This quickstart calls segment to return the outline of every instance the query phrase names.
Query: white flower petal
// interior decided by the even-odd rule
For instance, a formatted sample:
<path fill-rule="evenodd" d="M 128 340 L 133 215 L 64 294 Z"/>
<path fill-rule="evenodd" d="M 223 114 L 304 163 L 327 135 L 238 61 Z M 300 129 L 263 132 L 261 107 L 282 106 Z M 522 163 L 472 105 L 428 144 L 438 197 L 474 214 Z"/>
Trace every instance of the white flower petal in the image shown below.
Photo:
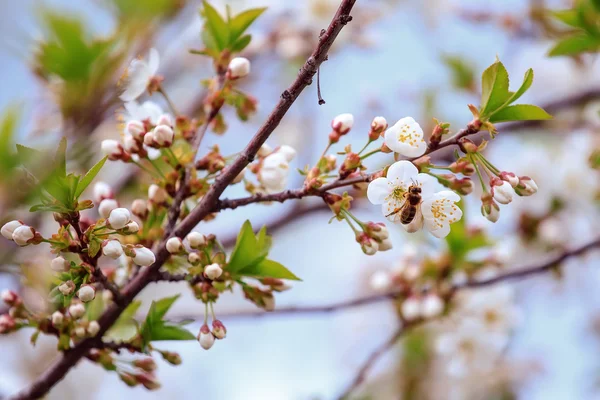
<path fill-rule="evenodd" d="M 392 182 L 394 186 L 401 186 L 406 188 L 411 185 L 413 181 L 416 181 L 418 174 L 418 170 L 416 166 L 409 161 L 403 160 L 396 162 L 389 167 L 387 174 L 387 179 Z"/>
<path fill-rule="evenodd" d="M 402 227 L 409 233 L 413 233 L 418 231 L 422 229 L 424 220 L 420 208 L 415 215 L 415 216 L 412 221 L 408 224 L 401 224 Z"/>
<path fill-rule="evenodd" d="M 392 189 L 387 178 L 380 177 L 376 179 L 369 183 L 367 190 L 367 197 L 369 201 L 373 204 L 380 204 L 384 203 L 385 197 L 389 195 Z"/>
<path fill-rule="evenodd" d="M 422 199 L 426 199 L 432 196 L 435 192 L 438 185 L 437 179 L 436 179 L 430 175 L 422 173 L 419 173 L 416 178 L 416 182 L 418 183 L 421 188 L 421 195 Z"/>
<path fill-rule="evenodd" d="M 148 65 L 149 71 L 151 76 L 155 75 L 158 70 L 160 60 L 158 51 L 154 48 L 151 48 L 149 54 Z"/>
<path fill-rule="evenodd" d="M 404 117 L 386 131 L 384 135 L 384 140 L 386 145 L 395 152 L 408 157 L 415 157 L 423 155 L 427 149 L 427 145 L 424 140 L 423 132 L 419 124 L 410 117 Z"/>

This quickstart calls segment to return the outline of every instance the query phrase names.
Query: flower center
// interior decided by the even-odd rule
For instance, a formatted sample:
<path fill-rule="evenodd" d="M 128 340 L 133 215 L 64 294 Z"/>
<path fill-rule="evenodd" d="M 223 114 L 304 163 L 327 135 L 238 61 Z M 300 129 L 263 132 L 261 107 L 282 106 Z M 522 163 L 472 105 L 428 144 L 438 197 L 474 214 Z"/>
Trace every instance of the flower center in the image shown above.
<path fill-rule="evenodd" d="M 396 186 L 393 190 L 391 194 L 392 198 L 399 200 L 403 199 L 404 195 L 405 191 L 406 192 L 404 188 L 400 186 Z"/>

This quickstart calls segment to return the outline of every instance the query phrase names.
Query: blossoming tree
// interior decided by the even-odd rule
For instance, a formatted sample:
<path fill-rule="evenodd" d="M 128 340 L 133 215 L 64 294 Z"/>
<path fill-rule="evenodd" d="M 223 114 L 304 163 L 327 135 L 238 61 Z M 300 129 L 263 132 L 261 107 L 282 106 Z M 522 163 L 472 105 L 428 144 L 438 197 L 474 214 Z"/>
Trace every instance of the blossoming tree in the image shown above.
<path fill-rule="evenodd" d="M 305 179 L 301 188 L 289 188 L 290 163 L 298 154 L 289 144 L 271 148 L 266 142 L 303 90 L 313 82 L 339 33 L 351 22 L 355 0 L 343 0 L 311 51 L 294 81 L 290 84 L 257 132 L 234 154 L 224 154 L 218 146 L 203 148 L 203 138 L 209 130 L 223 134 L 227 128 L 224 110 L 232 107 L 242 122 L 256 111 L 257 100 L 238 85 L 254 73 L 249 60 L 241 55 L 251 43 L 249 28 L 266 10 L 259 8 L 225 14 L 204 0 L 202 7 L 202 48 L 191 52 L 212 60 L 214 77 L 202 82 L 206 90 L 197 113 L 184 112 L 167 94 L 158 51 L 150 49 L 147 57 L 131 60 L 120 80 L 119 95 L 107 104 L 119 103 L 125 110 L 123 123 L 100 145 L 104 158 L 94 155 L 96 163 L 83 173 L 70 172 L 70 146 L 64 137 L 52 155 L 17 143 L 14 157 L 31 189 L 31 214 L 3 222 L 1 235 L 26 251 L 36 245 L 52 256 L 47 291 L 48 305 L 41 310 L 30 307 L 16 291 L 6 290 L 1 295 L 9 310 L 0 316 L 0 333 L 7 334 L 23 329 L 31 330 L 33 344 L 41 334 L 56 337 L 60 357 L 33 383 L 12 397 L 16 399 L 39 398 L 45 395 L 84 357 L 118 376 L 127 385 L 158 389 L 153 356 L 158 355 L 173 365 L 182 363 L 178 353 L 157 348 L 155 342 L 167 340 L 197 340 L 206 351 L 227 337 L 226 323 L 215 316 L 221 294 L 240 291 L 249 302 L 266 311 L 278 312 L 275 298 L 299 276 L 269 256 L 272 240 L 265 226 L 256 230 L 249 219 L 242 225 L 234 247 L 229 250 L 219 237 L 204 230 L 201 222 L 220 217 L 218 212 L 251 204 L 294 201 L 307 197 L 318 197 L 332 210 L 332 219 L 347 223 L 351 237 L 367 256 L 394 248 L 386 225 L 396 224 L 411 234 L 423 230 L 437 240 L 446 240 L 449 251 L 445 258 L 434 259 L 417 250 L 404 255 L 403 266 L 392 273 L 381 271 L 372 277 L 372 285 L 380 294 L 335 307 L 343 308 L 388 299 L 394 300 L 402 325 L 383 349 L 396 342 L 409 329 L 446 314 L 465 315 L 474 309 L 489 319 L 488 343 L 472 340 L 477 331 L 469 320 L 452 335 L 440 335 L 435 345 L 441 357 L 449 356 L 449 369 L 458 376 L 465 373 L 468 363 L 479 356 L 477 345 L 502 351 L 506 338 L 496 332 L 510 329 L 510 319 L 497 314 L 495 304 L 505 303 L 510 295 L 495 289 L 480 295 L 497 299 L 496 303 L 462 294 L 463 290 L 553 269 L 557 263 L 599 246 L 599 240 L 566 252 L 547 263 L 507 273 L 485 276 L 481 263 L 468 261 L 467 255 L 490 240 L 481 230 L 467 229 L 463 216 L 464 202 L 478 191 L 481 214 L 491 223 L 499 221 L 501 207 L 517 197 L 535 196 L 539 189 L 535 180 L 518 170 L 510 170 L 486 156 L 485 149 L 492 146 L 504 123 L 546 120 L 552 118 L 542 107 L 518 102 L 534 83 L 534 71 L 527 70 L 521 82 L 509 84 L 509 72 L 498 58 L 482 73 L 479 105 L 467 105 L 473 117 L 458 129 L 437 120 L 429 133 L 411 116 L 395 115 L 392 125 L 384 117 L 374 115 L 360 151 L 342 143 L 354 127 L 355 117 L 348 113 L 332 117 L 327 144 L 320 157 L 298 172 Z M 203 323 L 197 333 L 165 317 L 179 296 L 157 299 L 143 318 L 135 317 L 141 302 L 136 297 L 148 284 L 160 281 L 183 281 L 204 308 Z M 148 182 L 137 187 L 134 200 L 125 205 L 118 190 L 95 178 L 107 163 L 131 164 Z M 69 81 L 71 72 L 55 52 L 66 47 L 74 31 L 63 30 L 41 48 L 42 72 Z M 80 43 L 91 60 L 113 63 L 126 58 L 114 41 Z M 353 199 L 366 194 L 368 201 L 382 210 L 380 221 L 362 221 L 352 210 Z M 223 198 L 222 193 L 231 185 L 243 185 L 247 197 Z M 47 234 L 37 228 L 42 214 L 54 217 L 53 231 Z M 552 52 L 574 52 L 573 38 L 567 37 Z M 365 378 L 367 363 L 345 394 L 350 394 Z M 573 26 L 577 14 L 563 12 L 558 18 Z M 597 35 L 585 41 L 585 49 L 598 48 Z M 162 95 L 169 110 L 164 110 L 152 100 Z M 451 159 L 437 157 L 450 148 L 454 152 Z M 118 356 L 126 350 L 135 356 L 125 361 Z M 599 14 L 597 2 L 589 1 L 594 12 Z M 65 109 L 76 109 L 78 104 L 63 104 Z"/>

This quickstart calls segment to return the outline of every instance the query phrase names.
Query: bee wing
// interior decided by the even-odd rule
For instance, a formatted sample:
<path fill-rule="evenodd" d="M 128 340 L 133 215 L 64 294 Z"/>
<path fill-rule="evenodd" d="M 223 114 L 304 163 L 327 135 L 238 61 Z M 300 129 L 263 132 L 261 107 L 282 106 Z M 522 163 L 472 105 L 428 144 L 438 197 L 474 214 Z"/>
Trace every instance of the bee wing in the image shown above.
<path fill-rule="evenodd" d="M 407 196 L 402 197 L 404 198 L 394 201 L 387 202 L 382 205 L 382 209 L 383 213 L 388 220 L 395 223 L 400 221 L 401 216 L 401 212 L 404 207 L 407 203 Z"/>

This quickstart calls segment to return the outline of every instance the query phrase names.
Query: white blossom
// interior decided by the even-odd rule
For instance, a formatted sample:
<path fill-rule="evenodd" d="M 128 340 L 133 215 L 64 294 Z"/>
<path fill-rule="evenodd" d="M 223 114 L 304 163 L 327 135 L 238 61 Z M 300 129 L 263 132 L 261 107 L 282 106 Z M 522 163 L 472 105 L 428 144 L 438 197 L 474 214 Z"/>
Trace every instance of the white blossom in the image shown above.
<path fill-rule="evenodd" d="M 103 242 L 102 247 L 102 251 L 103 255 L 113 259 L 118 259 L 124 252 L 121 243 L 115 239 L 110 239 L 112 240 L 107 240 Z"/>
<path fill-rule="evenodd" d="M 125 117 L 129 122 L 149 121 L 153 125 L 158 125 L 158 120 L 164 113 L 163 109 L 158 105 L 151 101 L 146 101 L 140 104 L 135 101 L 131 101 L 124 104 L 127 114 Z M 145 128 L 143 133 L 138 133 L 141 139 L 145 130 Z M 137 136 L 131 132 L 130 132 L 133 136 Z"/>
<path fill-rule="evenodd" d="M 51 268 L 53 271 L 60 272 L 65 272 L 69 270 L 70 268 L 70 262 L 61 256 L 54 258 L 51 262 Z"/>
<path fill-rule="evenodd" d="M 4 237 L 9 240 L 13 240 L 13 234 L 15 230 L 19 227 L 24 225 L 24 224 L 17 220 L 13 220 L 3 225 L 0 231 L 3 237 Z"/>
<path fill-rule="evenodd" d="M 149 249 L 144 247 L 136 248 L 134 250 L 135 255 L 133 259 L 134 263 L 141 266 L 148 266 L 152 265 L 155 261 L 155 256 L 153 252 Z"/>
<path fill-rule="evenodd" d="M 221 267 L 216 263 L 211 264 L 205 267 L 204 273 L 208 278 L 212 280 L 216 279 L 221 276 L 222 272 L 223 272 Z"/>
<path fill-rule="evenodd" d="M 405 320 L 411 321 L 420 317 L 421 313 L 421 302 L 419 298 L 413 296 L 408 298 L 404 300 L 401 306 L 401 313 Z"/>
<path fill-rule="evenodd" d="M 294 159 L 297 153 L 295 149 L 290 146 L 286 145 L 282 145 L 277 151 L 279 153 L 283 154 L 287 161 L 290 162 Z"/>
<path fill-rule="evenodd" d="M 100 202 L 98 206 L 98 212 L 101 217 L 106 219 L 114 209 L 118 208 L 118 202 L 114 199 L 110 198 L 112 199 L 105 199 Z"/>
<path fill-rule="evenodd" d="M 111 228 L 118 230 L 124 228 L 131 220 L 131 213 L 125 208 L 116 208 L 111 211 L 107 220 Z"/>
<path fill-rule="evenodd" d="M 331 125 L 333 130 L 342 135 L 347 133 L 352 129 L 354 122 L 354 116 L 349 113 L 345 113 L 337 116 L 333 119 Z"/>
<path fill-rule="evenodd" d="M 127 78 L 125 90 L 120 96 L 121 100 L 126 102 L 134 100 L 144 93 L 147 88 L 150 81 L 155 75 L 158 70 L 159 64 L 159 55 L 157 49 L 151 48 L 149 55 L 148 62 L 141 59 L 136 59 L 132 60 L 127 70 Z"/>
<path fill-rule="evenodd" d="M 417 157 L 423 155 L 427 149 L 427 145 L 424 139 L 423 131 L 419 124 L 411 117 L 406 117 L 401 119 L 395 124 L 386 130 L 384 137 L 384 141 L 387 147 L 393 151 L 407 157 Z"/>
<path fill-rule="evenodd" d="M 243 57 L 234 57 L 230 62 L 228 68 L 227 74 L 230 79 L 238 79 L 246 76 L 250 73 L 251 65 L 249 60 Z"/>
<path fill-rule="evenodd" d="M 383 270 L 379 270 L 374 273 L 371 277 L 369 282 L 372 289 L 377 292 L 382 293 L 388 292 L 393 283 L 392 278 L 389 272 Z"/>
<path fill-rule="evenodd" d="M 95 202 L 99 203 L 103 200 L 106 199 L 113 198 L 114 196 L 112 189 L 107 183 L 100 181 L 96 183 L 95 184 L 93 190 L 93 197 Z"/>
<path fill-rule="evenodd" d="M 95 297 L 95 290 L 92 286 L 88 285 L 84 285 L 79 289 L 77 295 L 82 302 L 88 302 L 94 299 Z"/>
<path fill-rule="evenodd" d="M 263 158 L 267 156 L 272 153 L 273 150 L 271 146 L 270 147 L 267 143 L 263 143 L 257 153 L 258 156 Z"/>
<path fill-rule="evenodd" d="M 289 172 L 289 166 L 288 161 L 285 155 L 279 152 L 275 152 L 267 156 L 264 160 L 258 178 L 260 182 L 264 187 L 267 193 L 275 193 L 284 190 L 287 185 L 287 179 Z"/>
<path fill-rule="evenodd" d="M 450 232 L 450 225 L 455 222 L 461 219 L 462 215 L 462 211 L 455 203 L 460 201 L 460 196 L 453 191 L 445 190 L 433 194 L 431 197 L 424 199 L 421 208 L 425 227 L 435 236 L 439 238 L 446 237 Z"/>
<path fill-rule="evenodd" d="M 27 246 L 30 240 L 34 238 L 35 232 L 32 228 L 26 225 L 21 225 L 14 230 L 12 235 L 12 239 L 17 245 L 22 246 Z"/>

